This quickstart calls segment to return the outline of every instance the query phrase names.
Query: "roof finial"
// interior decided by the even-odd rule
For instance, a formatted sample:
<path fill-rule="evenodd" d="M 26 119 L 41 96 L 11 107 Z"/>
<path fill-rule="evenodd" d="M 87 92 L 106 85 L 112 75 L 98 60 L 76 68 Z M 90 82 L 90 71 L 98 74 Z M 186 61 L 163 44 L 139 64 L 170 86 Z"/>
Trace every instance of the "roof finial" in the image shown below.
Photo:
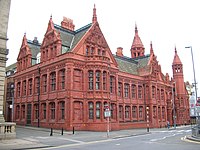
<path fill-rule="evenodd" d="M 92 22 L 93 24 L 97 22 L 97 21 L 96 8 L 94 3 L 93 14 Z"/>
<path fill-rule="evenodd" d="M 154 53 L 153 52 L 152 40 L 150 43 L 150 54 Z"/>
<path fill-rule="evenodd" d="M 175 53 L 177 53 L 176 46 L 175 44 Z"/>
<path fill-rule="evenodd" d="M 137 25 L 135 21 L 135 33 L 138 33 Z"/>

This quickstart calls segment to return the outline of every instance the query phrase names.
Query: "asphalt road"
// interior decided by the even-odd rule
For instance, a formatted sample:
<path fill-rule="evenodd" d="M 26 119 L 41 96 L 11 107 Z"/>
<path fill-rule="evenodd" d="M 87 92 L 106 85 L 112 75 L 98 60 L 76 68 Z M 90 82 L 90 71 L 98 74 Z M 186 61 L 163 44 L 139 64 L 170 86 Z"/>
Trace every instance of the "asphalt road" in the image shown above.
<path fill-rule="evenodd" d="M 104 138 L 95 140 L 96 139 L 90 140 L 92 139 L 82 138 L 76 137 L 68 139 L 60 137 L 58 137 L 57 141 L 48 139 L 44 139 L 47 141 L 45 142 L 50 141 L 45 144 L 49 144 L 53 146 L 54 147 L 39 148 L 42 150 L 42 149 L 63 150 L 134 150 L 132 149 L 141 150 L 156 150 L 160 149 L 165 150 L 200 150 L 200 144 L 199 142 L 189 141 L 183 138 L 187 135 L 191 135 L 191 131 L 189 127 L 173 130 L 151 130 L 151 134 L 148 134 L 133 136 L 124 137 L 120 138 L 108 139 Z M 59 141 L 64 141 L 67 143 L 59 143 Z"/>

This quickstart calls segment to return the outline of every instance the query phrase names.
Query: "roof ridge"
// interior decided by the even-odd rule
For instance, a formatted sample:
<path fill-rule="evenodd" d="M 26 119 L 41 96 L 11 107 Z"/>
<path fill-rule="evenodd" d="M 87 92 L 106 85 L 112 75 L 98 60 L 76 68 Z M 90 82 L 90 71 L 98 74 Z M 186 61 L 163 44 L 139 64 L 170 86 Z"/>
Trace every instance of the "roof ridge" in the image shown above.
<path fill-rule="evenodd" d="M 73 31 L 66 29 L 59 25 L 55 24 L 54 23 L 54 27 L 57 29 L 59 29 L 65 32 L 71 33 L 71 34 L 75 35 L 75 31 Z"/>
<path fill-rule="evenodd" d="M 129 62 L 137 64 L 138 62 L 133 59 L 130 58 L 126 56 L 118 56 L 114 54 L 113 55 L 113 56 L 122 60 L 125 60 Z"/>
<path fill-rule="evenodd" d="M 90 27 L 92 24 L 93 23 L 90 23 L 86 25 L 76 30 L 75 29 L 75 33 L 81 32 L 83 30 Z"/>

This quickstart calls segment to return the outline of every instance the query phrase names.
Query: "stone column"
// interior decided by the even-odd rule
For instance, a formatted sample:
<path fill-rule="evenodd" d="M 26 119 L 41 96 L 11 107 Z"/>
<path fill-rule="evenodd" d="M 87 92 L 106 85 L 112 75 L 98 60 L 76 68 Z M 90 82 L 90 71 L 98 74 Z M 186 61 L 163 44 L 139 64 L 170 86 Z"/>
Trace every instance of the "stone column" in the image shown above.
<path fill-rule="evenodd" d="M 5 122 L 3 114 L 3 107 L 4 99 L 3 101 L 4 92 L 4 88 L 5 74 L 6 60 L 7 60 L 6 56 L 8 53 L 8 51 L 6 47 L 7 38 L 7 34 L 8 22 L 10 8 L 11 0 L 0 0 L 0 123 L 3 122 Z"/>

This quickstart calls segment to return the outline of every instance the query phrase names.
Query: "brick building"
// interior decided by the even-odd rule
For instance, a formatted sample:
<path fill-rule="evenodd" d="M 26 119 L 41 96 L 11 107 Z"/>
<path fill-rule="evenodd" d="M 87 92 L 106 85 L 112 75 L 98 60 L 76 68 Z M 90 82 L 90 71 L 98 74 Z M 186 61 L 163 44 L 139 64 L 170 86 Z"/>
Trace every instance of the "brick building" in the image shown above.
<path fill-rule="evenodd" d="M 123 48 L 119 47 L 115 55 L 112 54 L 97 21 L 96 8 L 94 7 L 93 12 L 92 23 L 89 24 L 77 30 L 74 30 L 75 26 L 72 20 L 64 17 L 61 26 L 54 24 L 51 16 L 43 41 L 40 45 L 36 38 L 32 41 L 27 40 L 26 35 L 24 35 L 17 61 L 17 71 L 14 76 L 15 86 L 14 120 L 17 124 L 46 127 L 61 128 L 71 130 L 74 126 L 76 130 L 88 130 L 105 131 L 107 127 L 107 122 L 104 116 L 105 109 L 109 109 L 111 114 L 110 121 L 110 129 L 114 130 L 143 127 L 158 127 L 165 126 L 168 119 L 173 124 L 173 116 L 176 116 L 176 123 L 181 124 L 184 122 L 189 123 L 189 108 L 188 95 L 186 91 L 183 78 L 182 65 L 176 50 L 173 65 L 173 78 L 169 79 L 169 74 L 164 75 L 161 71 L 161 67 L 158 63 L 156 55 L 154 53 L 152 43 L 150 45 L 150 54 L 145 55 L 145 49 L 139 36 L 137 26 L 135 26 L 135 34 L 132 45 L 130 49 L 131 54 L 131 58 L 123 56 Z"/>

